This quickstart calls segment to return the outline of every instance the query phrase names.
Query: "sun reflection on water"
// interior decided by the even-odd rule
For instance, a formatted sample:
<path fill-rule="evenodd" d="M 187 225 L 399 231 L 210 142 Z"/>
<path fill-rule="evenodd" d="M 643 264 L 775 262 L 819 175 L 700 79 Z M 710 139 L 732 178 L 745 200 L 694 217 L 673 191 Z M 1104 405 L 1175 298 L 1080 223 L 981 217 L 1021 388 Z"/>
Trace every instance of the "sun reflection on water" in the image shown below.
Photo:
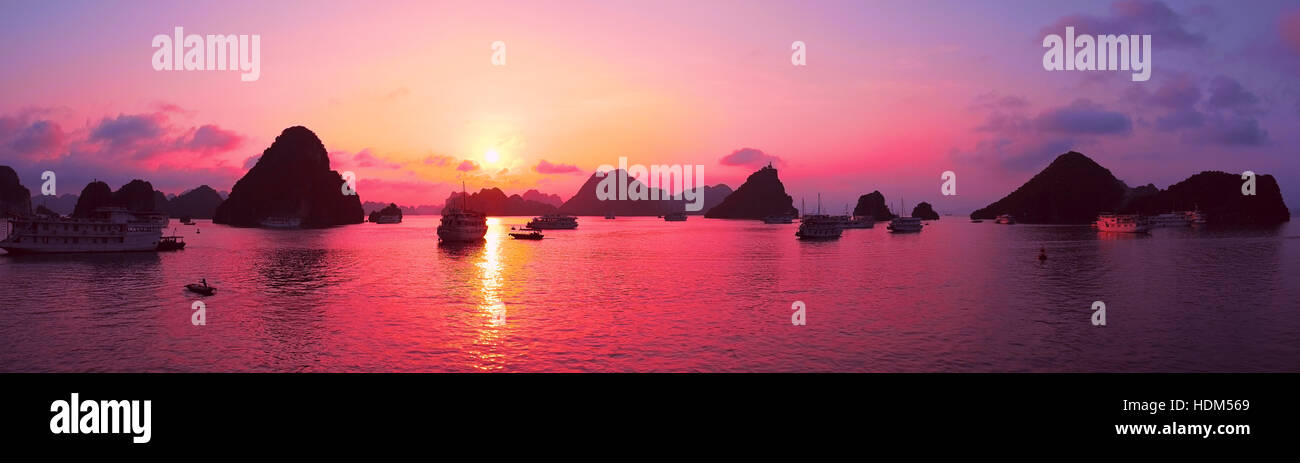
<path fill-rule="evenodd" d="M 501 251 L 502 241 L 502 234 L 496 230 L 500 225 L 499 218 L 489 218 L 487 222 L 490 229 L 486 236 L 481 262 L 475 263 L 479 270 L 480 288 L 479 292 L 480 300 L 477 309 L 483 320 L 483 326 L 477 330 L 478 336 L 475 343 L 477 348 L 475 354 L 477 361 L 474 367 L 483 370 L 498 370 L 504 368 L 504 355 L 498 352 L 501 348 L 507 321 L 506 316 L 506 307 L 502 300 L 503 266 Z"/>

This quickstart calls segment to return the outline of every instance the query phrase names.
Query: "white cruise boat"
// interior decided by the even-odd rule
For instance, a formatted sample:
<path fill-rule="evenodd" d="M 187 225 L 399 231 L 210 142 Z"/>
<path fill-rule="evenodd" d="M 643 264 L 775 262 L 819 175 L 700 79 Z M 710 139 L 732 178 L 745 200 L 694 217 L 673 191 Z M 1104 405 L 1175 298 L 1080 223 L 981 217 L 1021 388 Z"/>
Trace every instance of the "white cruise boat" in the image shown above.
<path fill-rule="evenodd" d="M 841 237 L 843 228 L 840 221 L 830 216 L 818 214 L 805 215 L 801 220 L 799 228 L 795 234 L 799 239 L 811 240 L 818 239 L 837 239 Z"/>
<path fill-rule="evenodd" d="M 1095 224 L 1099 232 L 1126 233 L 1145 233 L 1149 230 L 1149 226 L 1140 216 L 1136 215 L 1100 214 Z"/>
<path fill-rule="evenodd" d="M 1144 218 L 1147 224 L 1150 228 L 1180 228 L 1190 226 L 1190 221 L 1186 214 L 1180 213 L 1167 213 Z"/>
<path fill-rule="evenodd" d="M 70 218 L 43 216 L 10 219 L 10 232 L 0 244 L 0 248 L 12 254 L 39 253 L 78 253 L 152 251 L 158 250 L 163 230 L 170 222 L 166 214 L 155 212 L 135 212 L 116 207 L 103 207 L 95 210 L 93 218 Z"/>
<path fill-rule="evenodd" d="M 373 223 L 382 224 L 397 224 L 402 222 L 404 216 L 397 214 L 377 214 L 372 221 Z"/>
<path fill-rule="evenodd" d="M 576 229 L 578 225 L 576 217 L 562 214 L 549 214 L 534 218 L 527 223 L 527 228 L 540 230 L 559 229 Z"/>
<path fill-rule="evenodd" d="M 900 217 L 893 218 L 887 228 L 890 232 L 897 233 L 901 233 L 920 232 L 923 227 L 922 219 L 917 217 Z"/>
<path fill-rule="evenodd" d="M 843 229 L 842 225 L 842 221 L 837 218 L 821 214 L 821 200 L 819 193 L 818 198 L 818 214 L 806 214 L 801 217 L 799 228 L 795 234 L 797 238 L 806 240 L 829 239 L 837 239 L 841 237 Z"/>
<path fill-rule="evenodd" d="M 301 224 L 301 219 L 297 217 L 281 216 L 271 216 L 260 221 L 260 225 L 265 228 L 284 229 L 293 229 L 300 228 Z"/>
<path fill-rule="evenodd" d="M 1015 224 L 1016 222 L 1015 217 L 1009 214 L 1003 214 L 996 217 L 995 223 L 1000 224 Z"/>
<path fill-rule="evenodd" d="M 475 211 L 469 210 L 467 203 L 468 196 L 462 187 L 462 205 L 458 208 L 453 207 L 443 211 L 440 224 L 437 228 L 437 234 L 441 242 L 476 242 L 484 240 L 488 227 L 486 222 L 487 218 L 485 214 Z"/>
<path fill-rule="evenodd" d="M 485 215 L 476 211 L 462 210 L 453 210 L 442 215 L 440 224 L 437 228 L 437 233 L 439 240 L 449 242 L 473 242 L 483 240 L 488 228 Z"/>
<path fill-rule="evenodd" d="M 875 222 L 873 216 L 853 216 L 843 221 L 842 228 L 855 229 L 868 229 L 873 228 Z"/>
<path fill-rule="evenodd" d="M 1189 225 L 1197 227 L 1206 225 L 1207 221 L 1206 215 L 1198 209 L 1191 211 L 1184 211 L 1183 213 Z"/>

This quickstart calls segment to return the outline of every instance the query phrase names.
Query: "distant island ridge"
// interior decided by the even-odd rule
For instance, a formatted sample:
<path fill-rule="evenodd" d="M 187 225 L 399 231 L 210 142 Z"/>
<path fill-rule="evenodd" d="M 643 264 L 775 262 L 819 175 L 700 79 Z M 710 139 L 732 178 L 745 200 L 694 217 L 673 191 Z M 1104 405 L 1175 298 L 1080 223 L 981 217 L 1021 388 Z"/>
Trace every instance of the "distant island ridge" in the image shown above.
<path fill-rule="evenodd" d="M 323 143 L 304 126 L 285 129 L 228 195 L 205 184 L 177 195 L 165 195 L 143 179 L 133 180 L 113 191 L 105 182 L 92 181 L 78 194 L 51 196 L 31 195 L 12 168 L 0 165 L 0 216 L 19 217 L 37 212 L 87 218 L 97 207 L 114 206 L 136 210 L 165 212 L 172 217 L 213 218 L 213 222 L 252 227 L 267 216 L 286 215 L 304 218 L 304 226 L 326 226 L 355 223 L 386 207 L 397 207 L 402 215 L 440 214 L 447 206 L 463 204 L 492 216 L 535 216 L 558 213 L 585 216 L 656 216 L 685 211 L 686 199 L 606 201 L 595 194 L 600 177 L 593 173 L 568 201 L 531 189 L 521 194 L 507 194 L 499 188 L 484 188 L 472 193 L 453 192 L 439 205 L 399 206 L 389 203 L 360 201 L 359 194 L 345 195 L 339 192 L 344 180 L 330 167 Z M 1004 214 L 1013 215 L 1020 224 L 1089 224 L 1104 212 L 1148 215 L 1198 209 L 1215 225 L 1266 226 L 1290 221 L 1290 213 L 1281 196 L 1280 186 L 1272 175 L 1257 174 L 1255 195 L 1241 195 L 1241 175 L 1215 171 L 1200 172 L 1163 190 L 1150 184 L 1131 188 L 1091 158 L 1073 150 L 1057 156 L 1048 166 L 1006 196 L 969 214 L 972 219 L 988 220 Z M 697 213 L 709 218 L 756 219 L 777 215 L 800 215 L 773 165 L 757 169 L 734 191 L 725 184 L 700 187 L 705 206 Z M 897 217 L 880 191 L 860 195 L 852 215 L 888 220 Z M 924 200 L 911 209 L 911 216 L 934 221 L 941 216 Z M 629 187 L 652 189 L 629 177 Z"/>
<path fill-rule="evenodd" d="M 1047 167 L 1011 193 L 999 200 L 970 214 L 971 219 L 993 219 L 1002 214 L 1013 215 L 1018 223 L 1061 224 L 1089 224 L 1099 215 L 1106 212 L 1149 215 L 1176 211 L 1200 209 L 1212 225 L 1274 225 L 1289 221 L 1290 213 L 1282 198 L 1280 188 L 1272 175 L 1258 174 L 1256 195 L 1248 196 L 1241 193 L 1242 180 L 1239 174 L 1220 172 L 1201 172 L 1164 190 L 1159 190 L 1153 185 L 1131 188 L 1093 160 L 1079 152 L 1070 151 L 1055 158 Z"/>

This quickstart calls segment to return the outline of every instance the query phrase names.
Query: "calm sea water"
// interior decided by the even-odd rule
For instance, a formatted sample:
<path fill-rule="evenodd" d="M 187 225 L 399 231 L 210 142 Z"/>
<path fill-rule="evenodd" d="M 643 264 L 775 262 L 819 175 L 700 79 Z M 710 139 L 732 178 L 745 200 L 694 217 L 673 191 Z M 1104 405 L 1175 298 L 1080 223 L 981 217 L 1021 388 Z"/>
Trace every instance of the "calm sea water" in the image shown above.
<path fill-rule="evenodd" d="M 528 218 L 494 218 L 485 244 L 439 247 L 434 234 L 438 218 L 413 216 L 398 225 L 363 224 L 324 230 L 285 231 L 229 228 L 200 221 L 197 227 L 179 227 L 190 247 L 177 253 L 0 257 L 0 371 L 1176 371 L 1300 371 L 1300 227 L 1295 222 L 1272 230 L 1232 231 L 1161 229 L 1148 236 L 1102 235 L 1087 227 L 975 224 L 949 216 L 912 235 L 890 235 L 885 229 L 847 230 L 839 241 L 799 242 L 793 236 L 796 226 L 693 218 L 682 224 L 651 218 L 581 218 L 578 231 L 550 231 L 542 242 L 511 240 L 505 233 Z M 219 291 L 202 299 L 182 287 L 204 277 Z M 1108 325 L 1096 328 L 1090 321 L 1094 300 L 1106 304 Z M 192 302 L 206 303 L 206 326 L 191 325 Z M 806 304 L 807 326 L 791 326 L 793 302 Z M 1040 246 L 1047 249 L 1047 262 L 1036 259 Z"/>

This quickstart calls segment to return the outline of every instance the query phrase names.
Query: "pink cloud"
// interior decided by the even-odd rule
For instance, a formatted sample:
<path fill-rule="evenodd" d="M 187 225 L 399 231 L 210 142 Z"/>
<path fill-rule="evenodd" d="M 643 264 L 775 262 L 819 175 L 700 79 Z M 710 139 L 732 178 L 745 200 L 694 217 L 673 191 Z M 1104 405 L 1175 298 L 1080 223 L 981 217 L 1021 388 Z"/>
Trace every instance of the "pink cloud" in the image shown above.
<path fill-rule="evenodd" d="M 1279 30 L 1283 43 L 1287 45 L 1293 52 L 1300 54 L 1300 9 L 1286 14 L 1282 18 L 1279 22 Z"/>
<path fill-rule="evenodd" d="M 237 148 L 244 142 L 244 137 L 235 132 L 223 129 L 215 125 L 209 124 L 200 127 L 196 129 L 186 145 L 188 149 L 204 152 L 226 152 Z"/>
<path fill-rule="evenodd" d="M 478 164 L 472 161 L 468 160 L 464 160 L 458 165 L 457 170 L 463 172 L 469 172 L 477 170 L 481 167 Z"/>
<path fill-rule="evenodd" d="M 730 166 L 748 166 L 753 167 L 769 163 L 780 164 L 784 161 L 776 156 L 765 153 L 761 150 L 752 148 L 743 148 L 734 151 L 719 160 L 720 164 Z"/>
<path fill-rule="evenodd" d="M 359 151 L 353 158 L 353 161 L 360 167 L 373 167 L 393 169 L 397 169 L 401 167 L 400 164 L 384 161 L 373 155 L 369 148 Z"/>
<path fill-rule="evenodd" d="M 533 167 L 533 170 L 542 174 L 557 174 L 580 173 L 581 171 L 577 166 L 565 164 L 553 164 L 543 159 L 537 165 Z"/>

